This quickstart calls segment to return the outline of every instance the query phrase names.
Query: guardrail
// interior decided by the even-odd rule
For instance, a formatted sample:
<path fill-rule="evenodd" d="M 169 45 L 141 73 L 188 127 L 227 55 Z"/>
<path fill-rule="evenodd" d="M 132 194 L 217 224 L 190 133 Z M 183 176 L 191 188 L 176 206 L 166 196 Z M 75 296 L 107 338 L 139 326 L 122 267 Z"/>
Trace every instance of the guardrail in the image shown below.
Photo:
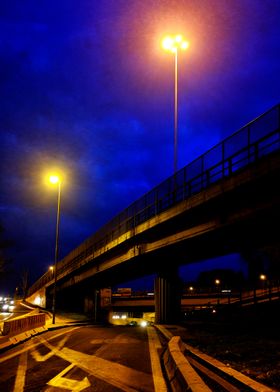
<path fill-rule="evenodd" d="M 6 336 L 9 335 L 14 335 L 19 334 L 23 332 L 31 330 L 38 327 L 44 326 L 46 321 L 46 314 L 43 313 L 10 320 L 4 321 L 2 335 Z"/>
<path fill-rule="evenodd" d="M 164 365 L 171 388 L 173 392 L 183 392 L 187 391 L 196 392 L 211 392 L 211 391 L 191 365 L 184 355 L 183 352 L 184 352 L 183 343 L 180 336 L 173 336 L 168 343 L 168 347 L 165 352 L 163 356 L 163 361 Z"/>
<path fill-rule="evenodd" d="M 269 387 L 254 380 L 224 363 L 214 358 L 183 342 L 180 336 L 175 336 L 167 329 L 161 325 L 154 325 L 163 335 L 168 341 L 167 347 L 163 355 L 163 361 L 172 392 L 207 392 L 215 390 L 242 391 L 274 392 L 274 390 Z M 206 379 L 211 381 L 211 390 L 205 382 Z"/>

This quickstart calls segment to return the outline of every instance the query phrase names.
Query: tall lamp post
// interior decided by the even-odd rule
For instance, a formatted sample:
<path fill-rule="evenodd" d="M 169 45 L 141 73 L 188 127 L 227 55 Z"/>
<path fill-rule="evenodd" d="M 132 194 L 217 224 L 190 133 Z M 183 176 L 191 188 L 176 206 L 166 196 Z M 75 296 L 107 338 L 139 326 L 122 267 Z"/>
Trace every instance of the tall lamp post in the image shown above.
<path fill-rule="evenodd" d="M 53 266 L 54 275 L 54 279 L 53 298 L 52 309 L 53 313 L 52 324 L 55 324 L 56 308 L 56 293 L 57 273 L 58 251 L 59 234 L 60 212 L 61 190 L 61 179 L 56 175 L 52 175 L 48 177 L 51 184 L 57 185 L 58 188 L 57 206 L 56 231 L 55 250 L 54 268 Z"/>
<path fill-rule="evenodd" d="M 170 52 L 174 54 L 174 66 L 175 64 L 174 72 L 175 70 L 174 77 L 174 175 L 177 171 L 177 155 L 178 133 L 178 51 L 180 50 L 184 51 L 189 47 L 189 43 L 183 39 L 182 35 L 178 35 L 174 36 L 169 36 L 165 37 L 162 41 L 162 46 L 165 50 Z"/>

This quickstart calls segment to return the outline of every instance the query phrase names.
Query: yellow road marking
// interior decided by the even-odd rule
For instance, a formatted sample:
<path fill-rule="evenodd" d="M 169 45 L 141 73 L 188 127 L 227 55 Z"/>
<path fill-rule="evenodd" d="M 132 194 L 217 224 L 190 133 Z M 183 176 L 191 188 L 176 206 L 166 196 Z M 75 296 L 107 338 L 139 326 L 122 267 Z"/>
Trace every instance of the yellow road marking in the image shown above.
<path fill-rule="evenodd" d="M 37 337 L 41 340 L 34 344 L 29 341 L 25 348 L 12 354 L 8 355 L 0 359 L 0 363 L 21 354 L 23 366 L 21 366 L 21 379 L 25 378 L 26 367 L 27 363 L 24 367 L 24 357 L 27 362 L 27 352 L 30 350 L 34 350 L 38 345 L 43 344 L 50 349 L 52 353 L 69 362 L 72 364 L 65 369 L 55 377 L 55 381 L 59 383 L 62 388 L 62 384 L 76 392 L 86 388 L 86 384 L 89 383 L 87 377 L 80 381 L 64 378 L 61 376 L 75 366 L 98 378 L 121 389 L 125 392 L 139 392 L 139 385 L 141 385 L 141 392 L 153 392 L 154 390 L 151 380 L 151 375 L 145 373 L 108 360 L 103 359 L 94 355 L 85 354 L 65 347 L 59 350 L 58 347 L 54 346 L 44 339 Z M 71 332 L 80 327 L 75 327 L 70 330 L 57 334 L 48 340 L 52 340 L 60 336 Z M 15 387 L 14 392 L 23 392 L 24 382 L 23 380 L 23 387 Z M 115 340 L 119 340 L 123 343 L 125 340 L 119 337 Z M 41 360 L 47 356 L 36 356 Z M 59 347 L 63 346 L 59 343 Z"/>
<path fill-rule="evenodd" d="M 22 353 L 19 358 L 19 362 L 16 377 L 13 392 L 20 392 L 24 391 L 25 380 L 27 365 L 27 351 L 26 351 Z"/>
<path fill-rule="evenodd" d="M 0 359 L 0 363 L 5 362 L 5 361 L 20 355 L 25 352 L 31 350 L 41 344 L 42 344 L 42 342 L 34 343 L 30 340 L 31 341 L 26 342 L 24 347 L 20 350 L 18 350 L 15 352 L 14 353 L 5 355 L 1 358 Z M 76 329 L 81 328 L 79 327 L 74 327 L 69 330 L 61 332 L 49 338 L 50 341 L 60 336 L 71 332 Z"/>
<path fill-rule="evenodd" d="M 154 392 L 150 379 L 150 375 L 111 361 L 103 359 L 94 355 L 89 355 L 65 347 L 55 354 L 61 358 L 73 364 L 83 370 L 104 381 L 121 389 L 126 392 L 139 392 L 139 385 L 141 385 L 141 392 Z M 56 348 L 46 341 L 42 343 L 51 350 Z"/>
<path fill-rule="evenodd" d="M 68 336 L 66 335 L 58 344 L 57 346 L 52 349 L 51 350 L 50 352 L 44 355 L 41 355 L 35 347 L 34 348 L 31 352 L 31 354 L 36 361 L 39 362 L 43 362 L 55 355 L 57 355 L 57 353 L 65 344 L 69 337 L 69 334 Z M 39 337 L 39 339 L 45 346 L 46 341 L 45 339 Z"/>
<path fill-rule="evenodd" d="M 139 392 L 139 386 L 141 383 L 141 391 L 146 392 L 153 392 L 152 384 L 150 380 L 150 375 L 130 368 L 123 365 L 106 360 L 96 356 L 86 354 L 64 347 L 63 349 L 58 351 L 57 348 L 48 342 L 41 339 L 41 343 L 43 344 L 52 351 L 55 351 L 57 356 L 84 370 L 95 377 L 103 380 L 108 383 L 120 388 L 126 392 Z M 124 339 L 117 335 L 116 341 L 124 341 Z"/>
<path fill-rule="evenodd" d="M 87 377 L 80 381 L 64 377 L 63 376 L 71 370 L 72 370 L 75 365 L 71 364 L 53 378 L 47 384 L 51 386 L 67 389 L 74 392 L 79 392 L 91 386 L 91 385 Z"/>

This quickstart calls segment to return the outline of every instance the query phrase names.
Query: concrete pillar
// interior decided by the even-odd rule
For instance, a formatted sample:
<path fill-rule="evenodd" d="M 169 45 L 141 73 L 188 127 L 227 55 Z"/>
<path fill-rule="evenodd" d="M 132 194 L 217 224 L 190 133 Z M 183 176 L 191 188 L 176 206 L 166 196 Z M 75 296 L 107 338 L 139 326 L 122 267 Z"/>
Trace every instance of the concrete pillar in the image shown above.
<path fill-rule="evenodd" d="M 155 322 L 159 324 L 170 324 L 178 322 L 180 320 L 181 312 L 181 300 L 182 286 L 181 281 L 178 275 L 178 268 L 171 267 L 168 269 L 162 270 L 155 279 L 154 285 L 155 301 Z"/>
<path fill-rule="evenodd" d="M 84 313 L 90 315 L 94 313 L 94 301 L 92 297 L 87 295 L 87 296 L 84 297 Z"/>
<path fill-rule="evenodd" d="M 84 313 L 85 313 L 92 317 L 93 321 L 107 321 L 108 317 L 108 311 L 111 307 L 111 288 L 101 288 L 92 287 L 92 289 L 88 289 L 87 293 L 83 296 L 84 304 Z"/>
<path fill-rule="evenodd" d="M 94 321 L 97 321 L 100 305 L 99 304 L 100 300 L 99 296 L 100 290 L 94 287 L 90 290 L 88 289 L 87 293 L 83 296 L 83 309 L 84 313 L 88 315 L 90 318 L 91 316 Z"/>

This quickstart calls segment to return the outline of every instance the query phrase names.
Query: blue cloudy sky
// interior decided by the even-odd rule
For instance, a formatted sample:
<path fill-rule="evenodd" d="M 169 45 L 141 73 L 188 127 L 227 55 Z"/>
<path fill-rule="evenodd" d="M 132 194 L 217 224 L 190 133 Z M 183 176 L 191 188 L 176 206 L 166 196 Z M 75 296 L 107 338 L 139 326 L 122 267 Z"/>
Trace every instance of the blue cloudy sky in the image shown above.
<path fill-rule="evenodd" d="M 1 138 L 0 205 L 1 211 L 0 222 L 5 229 L 5 236 L 15 243 L 7 255 L 13 259 L 12 265 L 17 274 L 5 284 L 17 285 L 23 270 L 29 270 L 31 283 L 53 264 L 55 235 L 56 192 L 44 182 L 45 173 L 51 168 L 58 168 L 65 173 L 62 194 L 60 253 L 61 258 L 129 204 L 173 173 L 173 121 L 174 57 L 161 49 L 160 41 L 165 34 L 182 33 L 190 44 L 189 49 L 179 56 L 178 164 L 180 168 L 280 101 L 280 0 L 274 0 L 65 0 L 2 0 L 0 8 L 0 75 L 1 95 L 0 116 Z"/>

